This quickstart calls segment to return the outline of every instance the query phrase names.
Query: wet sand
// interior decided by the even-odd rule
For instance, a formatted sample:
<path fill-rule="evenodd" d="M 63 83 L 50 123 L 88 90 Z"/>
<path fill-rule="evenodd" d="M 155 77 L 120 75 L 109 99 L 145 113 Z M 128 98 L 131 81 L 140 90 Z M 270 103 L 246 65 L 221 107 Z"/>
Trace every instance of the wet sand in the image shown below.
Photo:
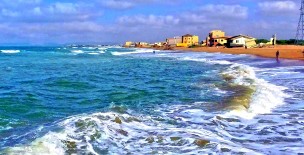
<path fill-rule="evenodd" d="M 300 60 L 304 60 L 304 54 L 302 53 L 304 50 L 304 46 L 286 45 L 277 45 L 275 46 L 259 48 L 247 48 L 249 49 L 241 48 L 230 48 L 218 47 L 220 48 L 212 47 L 201 47 L 191 48 L 179 47 L 175 47 L 174 50 L 186 51 L 205 52 L 216 52 L 232 54 L 249 54 L 264 57 L 272 58 L 276 58 L 276 53 L 279 49 L 280 54 L 279 58 L 292 59 Z"/>

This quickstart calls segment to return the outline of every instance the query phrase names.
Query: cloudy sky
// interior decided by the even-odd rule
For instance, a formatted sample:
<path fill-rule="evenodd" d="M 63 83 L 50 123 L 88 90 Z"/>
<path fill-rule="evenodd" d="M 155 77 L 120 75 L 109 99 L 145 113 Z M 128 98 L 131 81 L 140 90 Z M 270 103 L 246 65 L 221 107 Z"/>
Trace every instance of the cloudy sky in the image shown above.
<path fill-rule="evenodd" d="M 205 38 L 209 31 L 213 29 L 221 29 L 226 31 L 227 35 L 247 34 L 259 38 L 269 38 L 276 33 L 279 39 L 289 39 L 295 37 L 299 16 L 300 0 L 218 0 L 216 1 L 204 0 L 99 0 L 0 0 L 0 45 L 40 45 L 57 44 L 80 43 L 122 43 L 127 40 L 134 41 L 145 41 L 149 42 L 162 41 L 167 37 L 180 36 L 187 33 L 199 35 L 201 38 Z"/>

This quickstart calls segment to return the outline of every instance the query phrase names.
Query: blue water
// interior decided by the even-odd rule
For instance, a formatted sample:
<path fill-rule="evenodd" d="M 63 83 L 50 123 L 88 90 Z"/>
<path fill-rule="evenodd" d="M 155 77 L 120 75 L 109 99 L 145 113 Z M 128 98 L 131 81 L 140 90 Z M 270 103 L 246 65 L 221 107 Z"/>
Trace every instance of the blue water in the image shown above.
<path fill-rule="evenodd" d="M 304 89 L 304 65 L 303 61 L 287 60 L 275 61 L 275 60 L 245 55 L 233 55 L 214 53 L 199 53 L 172 51 L 157 51 L 153 55 L 153 50 L 145 49 L 128 49 L 117 47 L 103 47 L 11 47 L 1 48 L 0 57 L 0 152 L 7 154 L 43 153 L 48 154 L 124 154 L 128 153 L 139 154 L 188 154 L 211 153 L 234 153 L 273 154 L 304 153 L 303 127 L 304 113 L 303 97 Z"/>

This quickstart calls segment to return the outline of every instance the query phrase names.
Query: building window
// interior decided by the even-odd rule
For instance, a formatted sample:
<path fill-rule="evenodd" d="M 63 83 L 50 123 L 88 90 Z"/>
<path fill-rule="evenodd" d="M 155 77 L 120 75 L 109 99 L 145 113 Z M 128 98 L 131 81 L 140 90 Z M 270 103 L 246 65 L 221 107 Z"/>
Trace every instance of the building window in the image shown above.
<path fill-rule="evenodd" d="M 236 43 L 239 43 L 239 40 L 236 40 Z"/>

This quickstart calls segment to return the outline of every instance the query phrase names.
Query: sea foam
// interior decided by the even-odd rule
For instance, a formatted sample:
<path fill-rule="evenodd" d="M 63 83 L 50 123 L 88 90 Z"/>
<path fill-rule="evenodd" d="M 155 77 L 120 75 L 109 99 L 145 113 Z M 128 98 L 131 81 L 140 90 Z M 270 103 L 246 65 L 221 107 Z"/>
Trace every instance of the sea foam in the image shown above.
<path fill-rule="evenodd" d="M 79 54 L 84 53 L 82 50 L 71 50 L 72 53 Z"/>
<path fill-rule="evenodd" d="M 284 90 L 288 88 L 285 87 L 277 86 L 268 82 L 263 79 L 260 79 L 256 77 L 255 73 L 254 68 L 244 65 L 239 64 L 235 64 L 231 66 L 225 71 L 222 74 L 228 75 L 233 80 L 232 82 L 237 85 L 241 85 L 250 87 L 254 87 L 254 91 L 250 99 L 249 108 L 245 110 L 233 110 L 227 113 L 226 115 L 235 115 L 244 118 L 251 119 L 257 115 L 259 114 L 263 114 L 270 113 L 272 109 L 273 109 L 278 106 L 284 104 L 284 98 L 288 97 L 288 95 L 284 93 Z"/>
<path fill-rule="evenodd" d="M 127 114 L 120 114 L 110 112 L 106 113 L 96 113 L 88 115 L 73 116 L 57 124 L 63 128 L 61 131 L 48 133 L 42 137 L 35 140 L 28 146 L 20 146 L 9 148 L 4 152 L 7 154 L 13 154 L 17 153 L 22 154 L 36 153 L 49 154 L 56 154 L 60 155 L 72 152 L 79 154 L 101 154 L 105 153 L 114 154 L 125 154 L 129 152 L 136 154 L 149 154 L 153 153 L 154 148 L 157 148 L 154 153 L 163 154 L 182 154 L 180 153 L 197 154 L 211 151 L 198 149 L 202 145 L 210 145 L 209 148 L 219 149 L 215 144 L 220 142 L 233 145 L 233 144 L 226 140 L 209 131 L 201 129 L 180 128 L 173 125 L 163 123 L 149 117 L 139 116 L 134 116 Z M 195 142 L 200 140 L 202 144 Z M 176 149 L 177 145 L 179 149 Z"/>
<path fill-rule="evenodd" d="M 232 82 L 236 85 L 250 87 L 252 87 L 248 89 L 254 89 L 254 91 L 249 99 L 249 105 L 248 109 L 244 108 L 242 109 L 244 110 L 236 109 L 224 114 L 226 115 L 232 115 L 237 116 L 248 119 L 251 119 L 257 115 L 262 114 L 270 113 L 272 109 L 280 105 L 284 104 L 284 99 L 290 96 L 284 93 L 287 88 L 285 87 L 277 86 L 266 81 L 262 79 L 256 77 L 255 68 L 246 65 L 230 62 L 226 60 L 214 60 L 205 58 L 191 57 L 187 56 L 185 57 L 181 57 L 177 58 L 178 60 L 189 61 L 193 61 L 206 63 L 211 64 L 230 65 L 226 70 L 222 72 L 223 75 L 228 76 L 233 80 Z M 220 91 L 222 90 L 217 90 Z M 227 91 L 222 91 L 225 92 Z"/>
<path fill-rule="evenodd" d="M 157 51 L 156 52 L 160 50 L 146 49 L 136 49 L 135 51 L 129 52 L 111 52 L 111 54 L 116 56 L 125 55 L 135 54 L 148 53 L 153 53 L 153 51 Z"/>
<path fill-rule="evenodd" d="M 12 54 L 16 53 L 20 53 L 20 50 L 0 50 L 2 53 Z"/>

